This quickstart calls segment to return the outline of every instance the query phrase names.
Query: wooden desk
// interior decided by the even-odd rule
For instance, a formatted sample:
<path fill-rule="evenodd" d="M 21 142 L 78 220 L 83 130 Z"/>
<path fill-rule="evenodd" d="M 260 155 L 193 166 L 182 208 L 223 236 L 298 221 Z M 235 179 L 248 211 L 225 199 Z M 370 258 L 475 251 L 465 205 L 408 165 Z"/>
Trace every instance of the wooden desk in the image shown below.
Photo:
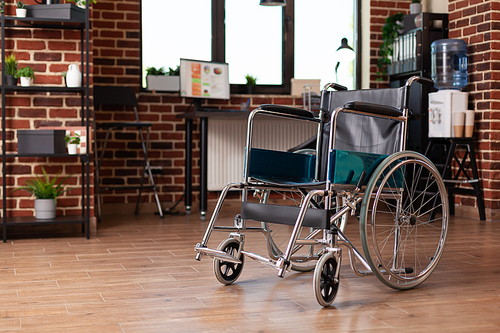
<path fill-rule="evenodd" d="M 176 117 L 186 119 L 185 138 L 185 206 L 188 214 L 190 214 L 192 203 L 192 145 L 193 119 L 200 118 L 200 205 L 201 218 L 204 219 L 207 211 L 207 172 L 208 154 L 207 150 L 208 118 L 247 118 L 250 112 L 246 111 L 229 111 L 219 110 L 217 111 L 196 111 L 188 112 L 178 115 Z"/>

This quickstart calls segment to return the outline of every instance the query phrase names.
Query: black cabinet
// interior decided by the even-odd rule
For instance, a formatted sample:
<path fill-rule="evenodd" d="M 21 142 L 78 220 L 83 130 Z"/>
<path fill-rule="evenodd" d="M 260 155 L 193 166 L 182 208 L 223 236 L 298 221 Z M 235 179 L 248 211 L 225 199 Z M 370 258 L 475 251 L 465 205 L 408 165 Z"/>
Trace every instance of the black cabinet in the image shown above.
<path fill-rule="evenodd" d="M 388 68 L 389 79 L 391 87 L 399 87 L 403 86 L 408 78 L 415 75 L 431 78 L 431 43 L 436 40 L 448 38 L 448 14 L 426 13 L 419 13 L 421 14 L 404 15 L 404 33 L 399 36 L 394 42 L 393 47 L 394 52 L 391 60 L 391 64 Z M 425 86 L 414 84 L 411 88 L 411 92 L 409 104 L 409 108 L 413 115 L 408 124 L 408 132 L 407 149 L 424 153 L 428 140 L 428 93 L 438 90 Z M 420 27 L 416 27 L 415 20 L 418 16 L 417 24 L 420 18 Z"/>
<path fill-rule="evenodd" d="M 7 93 L 14 96 L 26 96 L 32 94 L 46 93 L 61 94 L 72 94 L 80 96 L 80 106 L 78 121 L 80 125 L 85 128 L 87 138 L 91 138 L 89 93 L 90 66 L 89 43 L 89 0 L 84 15 L 72 19 L 50 18 L 35 18 L 31 17 L 21 18 L 5 16 L 5 12 L 1 12 L 1 50 L 2 72 L 1 101 L 2 112 L 1 125 L 2 136 L 1 141 L 2 149 L 1 153 L 2 167 L 2 202 L 1 223 L 3 230 L 3 242 L 7 241 L 7 228 L 13 226 L 55 224 L 82 224 L 82 231 L 86 233 L 86 237 L 90 238 L 90 156 L 91 142 L 87 142 L 85 152 L 77 155 L 81 168 L 81 214 L 73 216 L 59 216 L 54 219 L 46 220 L 38 220 L 34 217 L 10 217 L 8 213 L 8 201 L 9 193 L 7 177 L 7 164 L 15 163 L 15 158 L 24 157 L 67 158 L 69 154 L 21 154 L 7 151 L 7 146 L 10 142 L 7 138 L 7 130 L 12 133 L 8 126 L 6 110 L 9 106 L 6 97 Z M 78 31 L 80 36 L 80 62 L 82 71 L 82 87 L 74 88 L 47 85 L 26 87 L 16 86 L 5 86 L 5 62 L 6 32 L 10 29 L 16 30 L 23 29 L 53 29 Z M 82 10 L 71 4 L 65 4 L 68 10 L 82 12 Z M 47 9 L 52 5 L 39 5 Z"/>

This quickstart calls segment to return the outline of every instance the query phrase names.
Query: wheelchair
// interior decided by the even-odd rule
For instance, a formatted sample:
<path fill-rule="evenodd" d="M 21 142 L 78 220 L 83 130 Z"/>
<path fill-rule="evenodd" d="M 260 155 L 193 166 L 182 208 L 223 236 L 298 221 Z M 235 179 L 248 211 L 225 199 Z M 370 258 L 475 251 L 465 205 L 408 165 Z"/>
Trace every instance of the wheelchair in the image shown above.
<path fill-rule="evenodd" d="M 338 84 L 329 84 L 322 90 L 319 113 L 296 108 L 276 105 L 261 105 L 249 114 L 244 169 L 244 182 L 227 184 L 222 191 L 201 242 L 195 246 L 197 261 L 206 255 L 213 258 L 215 277 L 223 284 L 231 284 L 237 280 L 243 268 L 246 257 L 276 269 L 279 277 L 292 270 L 302 272 L 313 271 L 313 290 L 318 303 L 325 307 L 332 304 L 338 292 L 343 247 L 347 249 L 351 268 L 359 276 L 374 274 L 385 285 L 400 290 L 416 287 L 427 279 L 435 269 L 444 251 L 448 224 L 448 201 L 445 186 L 439 172 L 430 160 L 419 153 L 405 150 L 409 109 L 410 86 L 415 83 L 433 85 L 430 79 L 413 76 L 401 88 L 374 89 L 348 91 Z M 257 116 L 275 118 L 289 118 L 312 123 L 319 128 L 312 149 L 301 149 L 295 152 L 279 151 L 252 146 L 254 121 Z M 242 191 L 241 213 L 237 214 L 232 225 L 215 225 L 229 190 Z M 267 255 L 257 254 L 246 250 L 249 231 L 262 233 L 266 241 Z M 362 254 L 345 235 L 348 215 L 358 218 Z M 213 231 L 229 233 L 228 237 L 215 248 L 207 247 Z"/>

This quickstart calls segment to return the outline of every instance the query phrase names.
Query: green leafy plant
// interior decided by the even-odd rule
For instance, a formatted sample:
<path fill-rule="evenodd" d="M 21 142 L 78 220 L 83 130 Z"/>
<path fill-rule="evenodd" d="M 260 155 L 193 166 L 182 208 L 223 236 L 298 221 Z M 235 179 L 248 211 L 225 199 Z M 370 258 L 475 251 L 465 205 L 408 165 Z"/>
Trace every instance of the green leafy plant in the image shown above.
<path fill-rule="evenodd" d="M 67 0 L 70 2 L 75 2 L 75 6 L 76 5 L 86 6 L 86 0 Z M 92 3 L 95 4 L 98 2 L 96 0 L 92 0 Z"/>
<path fill-rule="evenodd" d="M 15 74 L 15 78 L 25 77 L 29 77 L 33 79 L 35 79 L 34 71 L 32 67 L 27 66 L 17 70 L 17 72 Z"/>
<path fill-rule="evenodd" d="M 246 81 L 246 85 L 251 86 L 255 86 L 258 79 L 258 78 L 253 76 L 249 74 L 248 73 L 245 77 Z"/>
<path fill-rule="evenodd" d="M 149 75 L 153 75 L 160 76 L 164 75 L 169 76 L 179 76 L 180 74 L 180 66 L 178 66 L 174 69 L 170 67 L 167 71 L 164 67 L 157 68 L 153 66 L 151 67 L 147 67 L 146 70 L 146 74 Z"/>
<path fill-rule="evenodd" d="M 412 3 L 421 3 L 421 0 L 412 0 Z"/>
<path fill-rule="evenodd" d="M 398 31 L 404 27 L 400 23 L 402 22 L 404 17 L 403 13 L 398 13 L 388 17 L 385 21 L 385 24 L 382 29 L 382 43 L 380 47 L 380 58 L 377 62 L 378 71 L 377 72 L 378 80 L 382 80 L 382 76 L 387 75 L 387 66 L 391 64 L 390 57 L 393 53 L 393 47 L 392 43 L 398 36 Z"/>
<path fill-rule="evenodd" d="M 17 71 L 17 69 L 18 63 L 14 54 L 9 55 L 11 56 L 6 57 L 5 61 L 6 75 L 15 75 Z"/>
<path fill-rule="evenodd" d="M 60 170 L 55 177 L 51 180 L 43 167 L 42 166 L 43 177 L 36 176 L 36 179 L 30 179 L 25 181 L 26 185 L 17 188 L 11 191 L 22 190 L 26 191 L 30 193 L 38 199 L 55 199 L 62 194 L 71 189 L 63 189 L 62 185 L 71 175 L 68 176 L 61 181 L 57 185 L 56 182 L 60 174 Z"/>
<path fill-rule="evenodd" d="M 75 133 L 72 135 L 69 134 L 65 136 L 65 139 L 66 143 L 71 144 L 80 144 L 81 138 L 80 140 L 80 135 L 76 133 Z"/>
<path fill-rule="evenodd" d="M 157 68 L 153 66 L 151 67 L 147 67 L 146 70 L 146 74 L 149 75 L 157 75 L 155 76 L 162 75 L 166 75 L 166 71 L 164 67 Z"/>
<path fill-rule="evenodd" d="M 170 67 L 169 66 L 169 70 L 166 75 L 175 76 L 179 76 L 180 74 L 180 67 L 179 65 L 174 69 Z"/>
<path fill-rule="evenodd" d="M 24 9 L 26 4 L 25 2 L 21 1 L 16 1 L 15 6 L 16 4 L 16 7 L 20 9 Z"/>

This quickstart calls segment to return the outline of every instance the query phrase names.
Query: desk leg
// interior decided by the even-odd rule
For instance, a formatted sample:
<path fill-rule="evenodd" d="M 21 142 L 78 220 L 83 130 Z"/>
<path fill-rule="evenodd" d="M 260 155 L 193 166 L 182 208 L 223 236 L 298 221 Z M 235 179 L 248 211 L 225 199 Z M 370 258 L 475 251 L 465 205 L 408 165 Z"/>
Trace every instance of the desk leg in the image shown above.
<path fill-rule="evenodd" d="M 200 143 L 201 147 L 200 148 L 200 209 L 201 217 L 204 221 L 207 208 L 207 165 L 208 161 L 207 156 L 207 150 L 208 142 L 207 144 L 208 136 L 207 138 L 208 130 L 208 118 L 200 118 L 200 136 L 201 134 Z"/>
<path fill-rule="evenodd" d="M 185 206 L 188 216 L 191 212 L 192 198 L 192 123 L 193 123 L 192 119 L 186 119 L 185 138 Z"/>

